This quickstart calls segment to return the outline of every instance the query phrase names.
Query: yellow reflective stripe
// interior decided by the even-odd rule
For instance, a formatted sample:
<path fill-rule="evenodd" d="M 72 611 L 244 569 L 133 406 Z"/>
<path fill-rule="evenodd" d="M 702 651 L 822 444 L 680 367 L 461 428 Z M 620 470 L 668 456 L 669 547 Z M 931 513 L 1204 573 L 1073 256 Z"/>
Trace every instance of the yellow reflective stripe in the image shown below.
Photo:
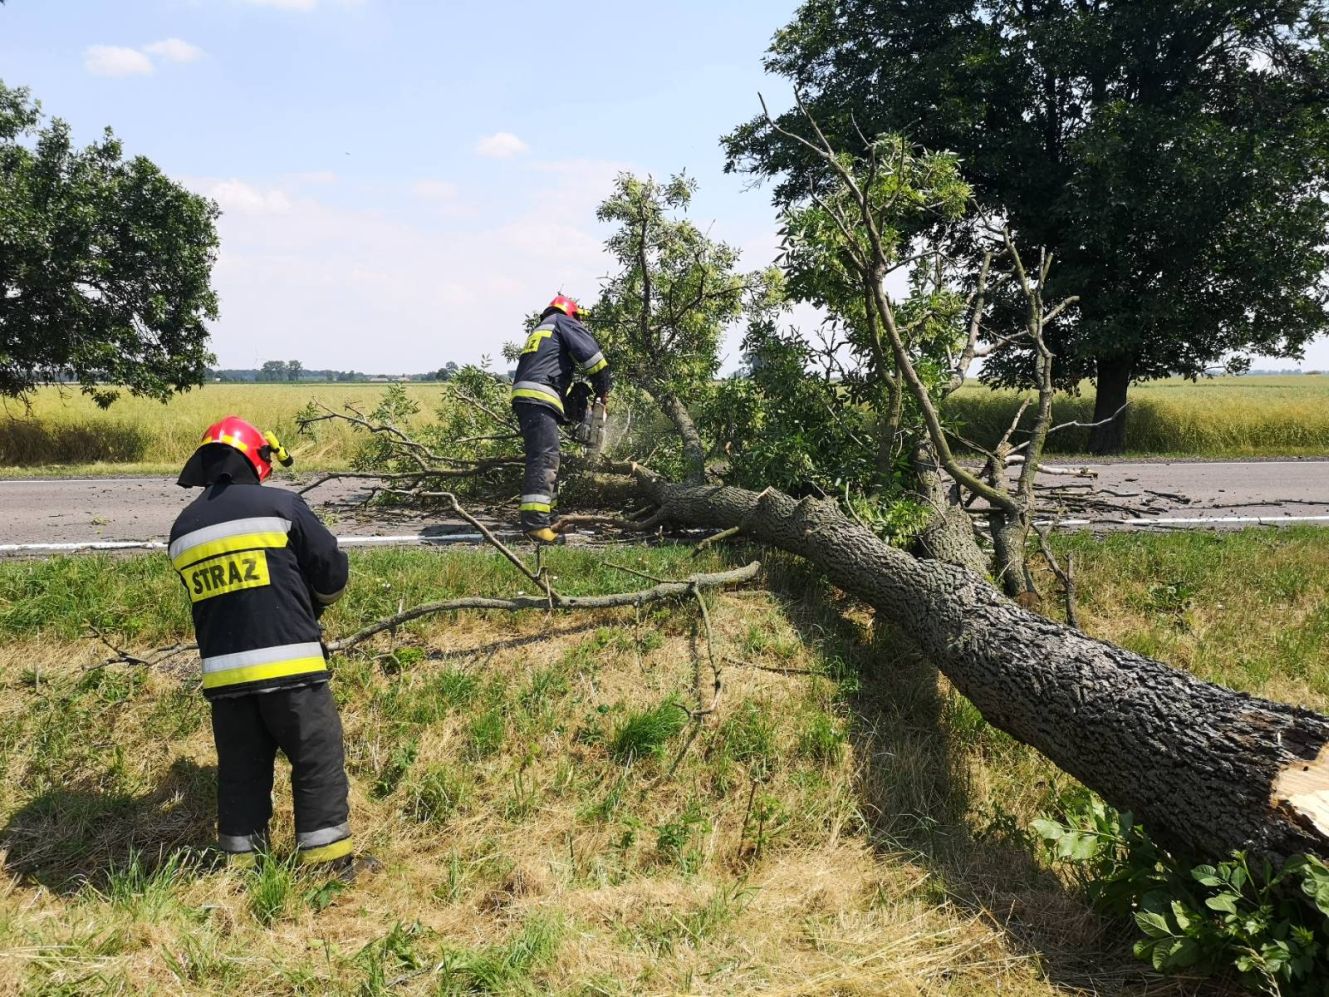
<path fill-rule="evenodd" d="M 608 367 L 607 360 L 601 359 L 600 361 L 583 371 L 584 375 L 592 375 Z"/>
<path fill-rule="evenodd" d="M 288 534 L 274 531 L 239 535 L 215 540 L 189 548 L 173 559 L 173 566 L 178 570 L 182 570 L 186 567 L 199 561 L 222 554 L 262 548 L 283 548 L 287 546 Z"/>
<path fill-rule="evenodd" d="M 552 508 L 551 504 L 539 502 L 524 502 L 519 505 L 519 511 L 526 511 L 549 512 Z"/>
<path fill-rule="evenodd" d="M 203 677 L 203 689 L 209 689 L 253 682 L 270 680 L 305 674 L 312 674 L 326 672 L 327 668 L 326 660 L 321 656 L 289 660 L 257 665 L 243 666 L 224 670 L 205 673 Z"/>
<path fill-rule="evenodd" d="M 522 388 L 512 390 L 511 399 L 527 398 L 549 403 L 562 413 L 564 409 L 561 400 L 554 393 Z"/>
<path fill-rule="evenodd" d="M 300 864 L 311 864 L 332 861 L 350 855 L 353 851 L 353 841 L 349 837 L 328 845 L 300 850 L 298 856 Z"/>

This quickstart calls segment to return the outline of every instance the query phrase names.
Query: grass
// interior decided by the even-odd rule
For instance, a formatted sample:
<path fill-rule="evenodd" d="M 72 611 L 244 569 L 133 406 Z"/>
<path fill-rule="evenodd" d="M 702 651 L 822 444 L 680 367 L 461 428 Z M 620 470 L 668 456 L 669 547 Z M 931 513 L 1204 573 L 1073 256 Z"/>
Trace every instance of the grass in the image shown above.
<path fill-rule="evenodd" d="M 1189 532 L 1160 536 L 1078 534 L 1057 538 L 1057 547 L 1074 556 L 1084 581 L 1080 589 L 1080 612 L 1085 629 L 1136 651 L 1184 667 L 1206 679 L 1241 690 L 1329 713 L 1329 599 L 1329 530 L 1300 526 L 1235 532 Z"/>
<path fill-rule="evenodd" d="M 189 659 L 179 669 L 93 668 L 105 651 L 87 638 L 88 619 L 136 649 L 188 636 L 182 596 L 161 555 L 0 563 L 0 992 L 421 993 L 775 993 L 1049 995 L 1068 991 L 1175 993 L 1131 960 L 1120 939 L 1041 860 L 1022 830 L 1075 784 L 1030 750 L 993 729 L 931 669 L 790 558 L 767 556 L 767 591 L 719 593 L 709 600 L 723 685 L 716 713 L 697 726 L 680 707 L 710 702 L 703 629 L 693 603 L 570 616 L 469 614 L 418 622 L 333 665 L 347 739 L 356 839 L 386 862 L 386 873 L 345 890 L 292 863 L 288 780 L 279 774 L 272 855 L 256 872 L 221 867 L 210 855 L 215 774 L 208 718 Z M 1057 538 L 1077 559 L 1087 629 L 1243 688 L 1324 709 L 1329 532 L 1292 529 L 1275 533 Z M 333 636 L 420 598 L 521 589 L 510 569 L 485 552 L 354 551 L 352 589 L 324 620 Z M 594 552 L 564 547 L 547 556 L 567 591 L 605 591 L 633 584 Z M 665 546 L 618 552 L 641 570 L 663 576 L 721 567 L 722 554 Z"/>
<path fill-rule="evenodd" d="M 1329 456 L 1329 376 L 1224 376 L 1192 383 L 1175 378 L 1132 386 L 1127 427 L 1127 449 L 1130 454 L 1206 457 Z M 987 447 L 995 443 L 1010 425 L 1022 395 L 1013 391 L 994 391 L 978 385 L 967 385 L 950 400 L 946 411 L 963 435 Z M 1092 422 L 1094 392 L 1088 383 L 1078 397 L 1062 395 L 1054 402 L 1054 422 Z M 1089 430 L 1074 428 L 1057 433 L 1049 439 L 1049 453 L 1085 454 Z M 1027 412 L 1023 425 L 1029 426 L 1032 415 Z"/>
<path fill-rule="evenodd" d="M 386 385 L 362 384 L 208 384 L 163 403 L 124 395 L 105 411 L 75 389 L 44 387 L 32 393 L 28 405 L 10 400 L 0 414 L 0 476 L 135 474 L 175 473 L 195 447 L 204 428 L 226 415 L 235 414 L 278 433 L 296 458 L 298 469 L 346 469 L 360 442 L 349 424 L 323 423 L 311 435 L 297 436 L 296 415 L 313 399 L 338 409 L 350 402 L 371 410 L 381 397 Z M 421 418 L 428 418 L 443 395 L 442 384 L 406 384 L 407 394 L 422 406 Z"/>

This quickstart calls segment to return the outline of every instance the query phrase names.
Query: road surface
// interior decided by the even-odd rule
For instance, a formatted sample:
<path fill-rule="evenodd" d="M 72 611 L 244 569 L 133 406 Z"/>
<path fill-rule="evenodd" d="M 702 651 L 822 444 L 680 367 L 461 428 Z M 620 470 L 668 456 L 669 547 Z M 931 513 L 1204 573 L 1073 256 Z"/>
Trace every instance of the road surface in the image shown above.
<path fill-rule="evenodd" d="M 1089 510 L 1066 512 L 1060 525 L 1144 528 L 1212 528 L 1270 523 L 1317 522 L 1329 525 L 1329 459 L 1237 462 L 1177 461 L 1117 462 L 1089 465 L 1096 477 L 1044 476 L 1046 485 L 1064 488 L 1066 494 L 1091 498 Z M 25 553 L 126 544 L 162 545 L 175 516 L 194 494 L 160 478 L 0 480 L 0 553 Z M 473 538 L 470 527 L 456 520 L 383 510 L 368 513 L 355 504 L 365 495 L 363 481 L 343 481 L 324 484 L 307 497 L 338 535 L 354 543 L 466 540 Z M 296 487 L 282 482 L 264 487 Z"/>
<path fill-rule="evenodd" d="M 181 488 L 169 479 L 131 477 L 75 479 L 17 479 L 0 481 L 0 554 L 35 553 L 74 549 L 163 548 L 173 520 L 199 492 Z M 344 480 L 323 484 L 305 497 L 343 541 L 354 544 L 432 542 L 479 539 L 470 526 L 460 521 L 403 511 L 360 508 L 367 491 L 364 481 Z M 263 487 L 298 488 L 301 482 L 279 481 Z"/>

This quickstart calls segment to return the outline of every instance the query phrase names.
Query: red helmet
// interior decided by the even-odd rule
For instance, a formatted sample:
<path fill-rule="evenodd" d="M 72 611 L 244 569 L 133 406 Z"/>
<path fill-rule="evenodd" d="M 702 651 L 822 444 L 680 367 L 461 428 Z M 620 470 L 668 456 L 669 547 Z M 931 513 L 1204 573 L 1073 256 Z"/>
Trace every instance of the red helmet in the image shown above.
<path fill-rule="evenodd" d="M 252 466 L 261 482 L 271 475 L 273 458 L 289 467 L 293 461 L 278 441 L 275 434 L 262 432 L 252 424 L 235 416 L 228 416 L 208 428 L 202 437 L 201 445 L 217 443 L 228 445 L 243 454 Z"/>
<path fill-rule="evenodd" d="M 557 294 L 546 308 L 559 311 L 571 318 L 577 319 L 581 310 L 577 302 L 571 298 L 561 294 Z"/>

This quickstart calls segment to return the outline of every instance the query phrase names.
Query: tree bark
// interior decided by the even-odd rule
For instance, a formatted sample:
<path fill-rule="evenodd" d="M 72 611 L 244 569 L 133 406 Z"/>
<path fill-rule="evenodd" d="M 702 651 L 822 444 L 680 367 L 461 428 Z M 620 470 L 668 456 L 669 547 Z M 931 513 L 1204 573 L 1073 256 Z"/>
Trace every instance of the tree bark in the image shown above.
<path fill-rule="evenodd" d="M 824 571 L 836 585 L 872 605 L 881 617 L 919 647 L 994 726 L 1029 744 L 1119 808 L 1130 811 L 1161 840 L 1216 858 L 1244 848 L 1278 857 L 1307 852 L 1329 857 L 1329 717 L 1232 691 L 1023 610 L 967 569 L 908 556 L 844 517 L 833 502 L 725 487 L 677 485 L 633 466 L 641 490 L 681 524 L 716 528 L 741 527 L 743 534 L 804 557 Z"/>
<path fill-rule="evenodd" d="M 917 444 L 912 460 L 915 479 L 915 492 L 921 502 L 933 510 L 933 517 L 919 533 L 911 551 L 917 556 L 965 567 L 982 576 L 988 573 L 988 559 L 978 544 L 968 513 L 953 500 L 941 476 L 935 451 L 927 441 Z"/>
<path fill-rule="evenodd" d="M 1093 423 L 1103 423 L 1091 429 L 1088 447 L 1091 453 L 1101 455 L 1124 454 L 1126 447 L 1127 411 L 1123 410 L 1127 400 L 1129 387 L 1133 374 L 1133 362 L 1129 357 L 1099 359 L 1097 365 L 1096 392 Z"/>
<path fill-rule="evenodd" d="M 677 430 L 682 440 L 686 481 L 690 483 L 698 484 L 705 481 L 705 449 L 699 432 L 686 406 L 675 394 L 663 394 L 660 399 L 661 409 Z"/>
<path fill-rule="evenodd" d="M 1032 593 L 1034 587 L 1027 565 L 1027 541 L 1029 529 L 1029 520 L 1027 516 L 1014 516 L 999 509 L 988 514 L 990 532 L 994 547 L 993 572 L 1000 588 L 1007 595 L 1013 598 L 1023 593 Z"/>

